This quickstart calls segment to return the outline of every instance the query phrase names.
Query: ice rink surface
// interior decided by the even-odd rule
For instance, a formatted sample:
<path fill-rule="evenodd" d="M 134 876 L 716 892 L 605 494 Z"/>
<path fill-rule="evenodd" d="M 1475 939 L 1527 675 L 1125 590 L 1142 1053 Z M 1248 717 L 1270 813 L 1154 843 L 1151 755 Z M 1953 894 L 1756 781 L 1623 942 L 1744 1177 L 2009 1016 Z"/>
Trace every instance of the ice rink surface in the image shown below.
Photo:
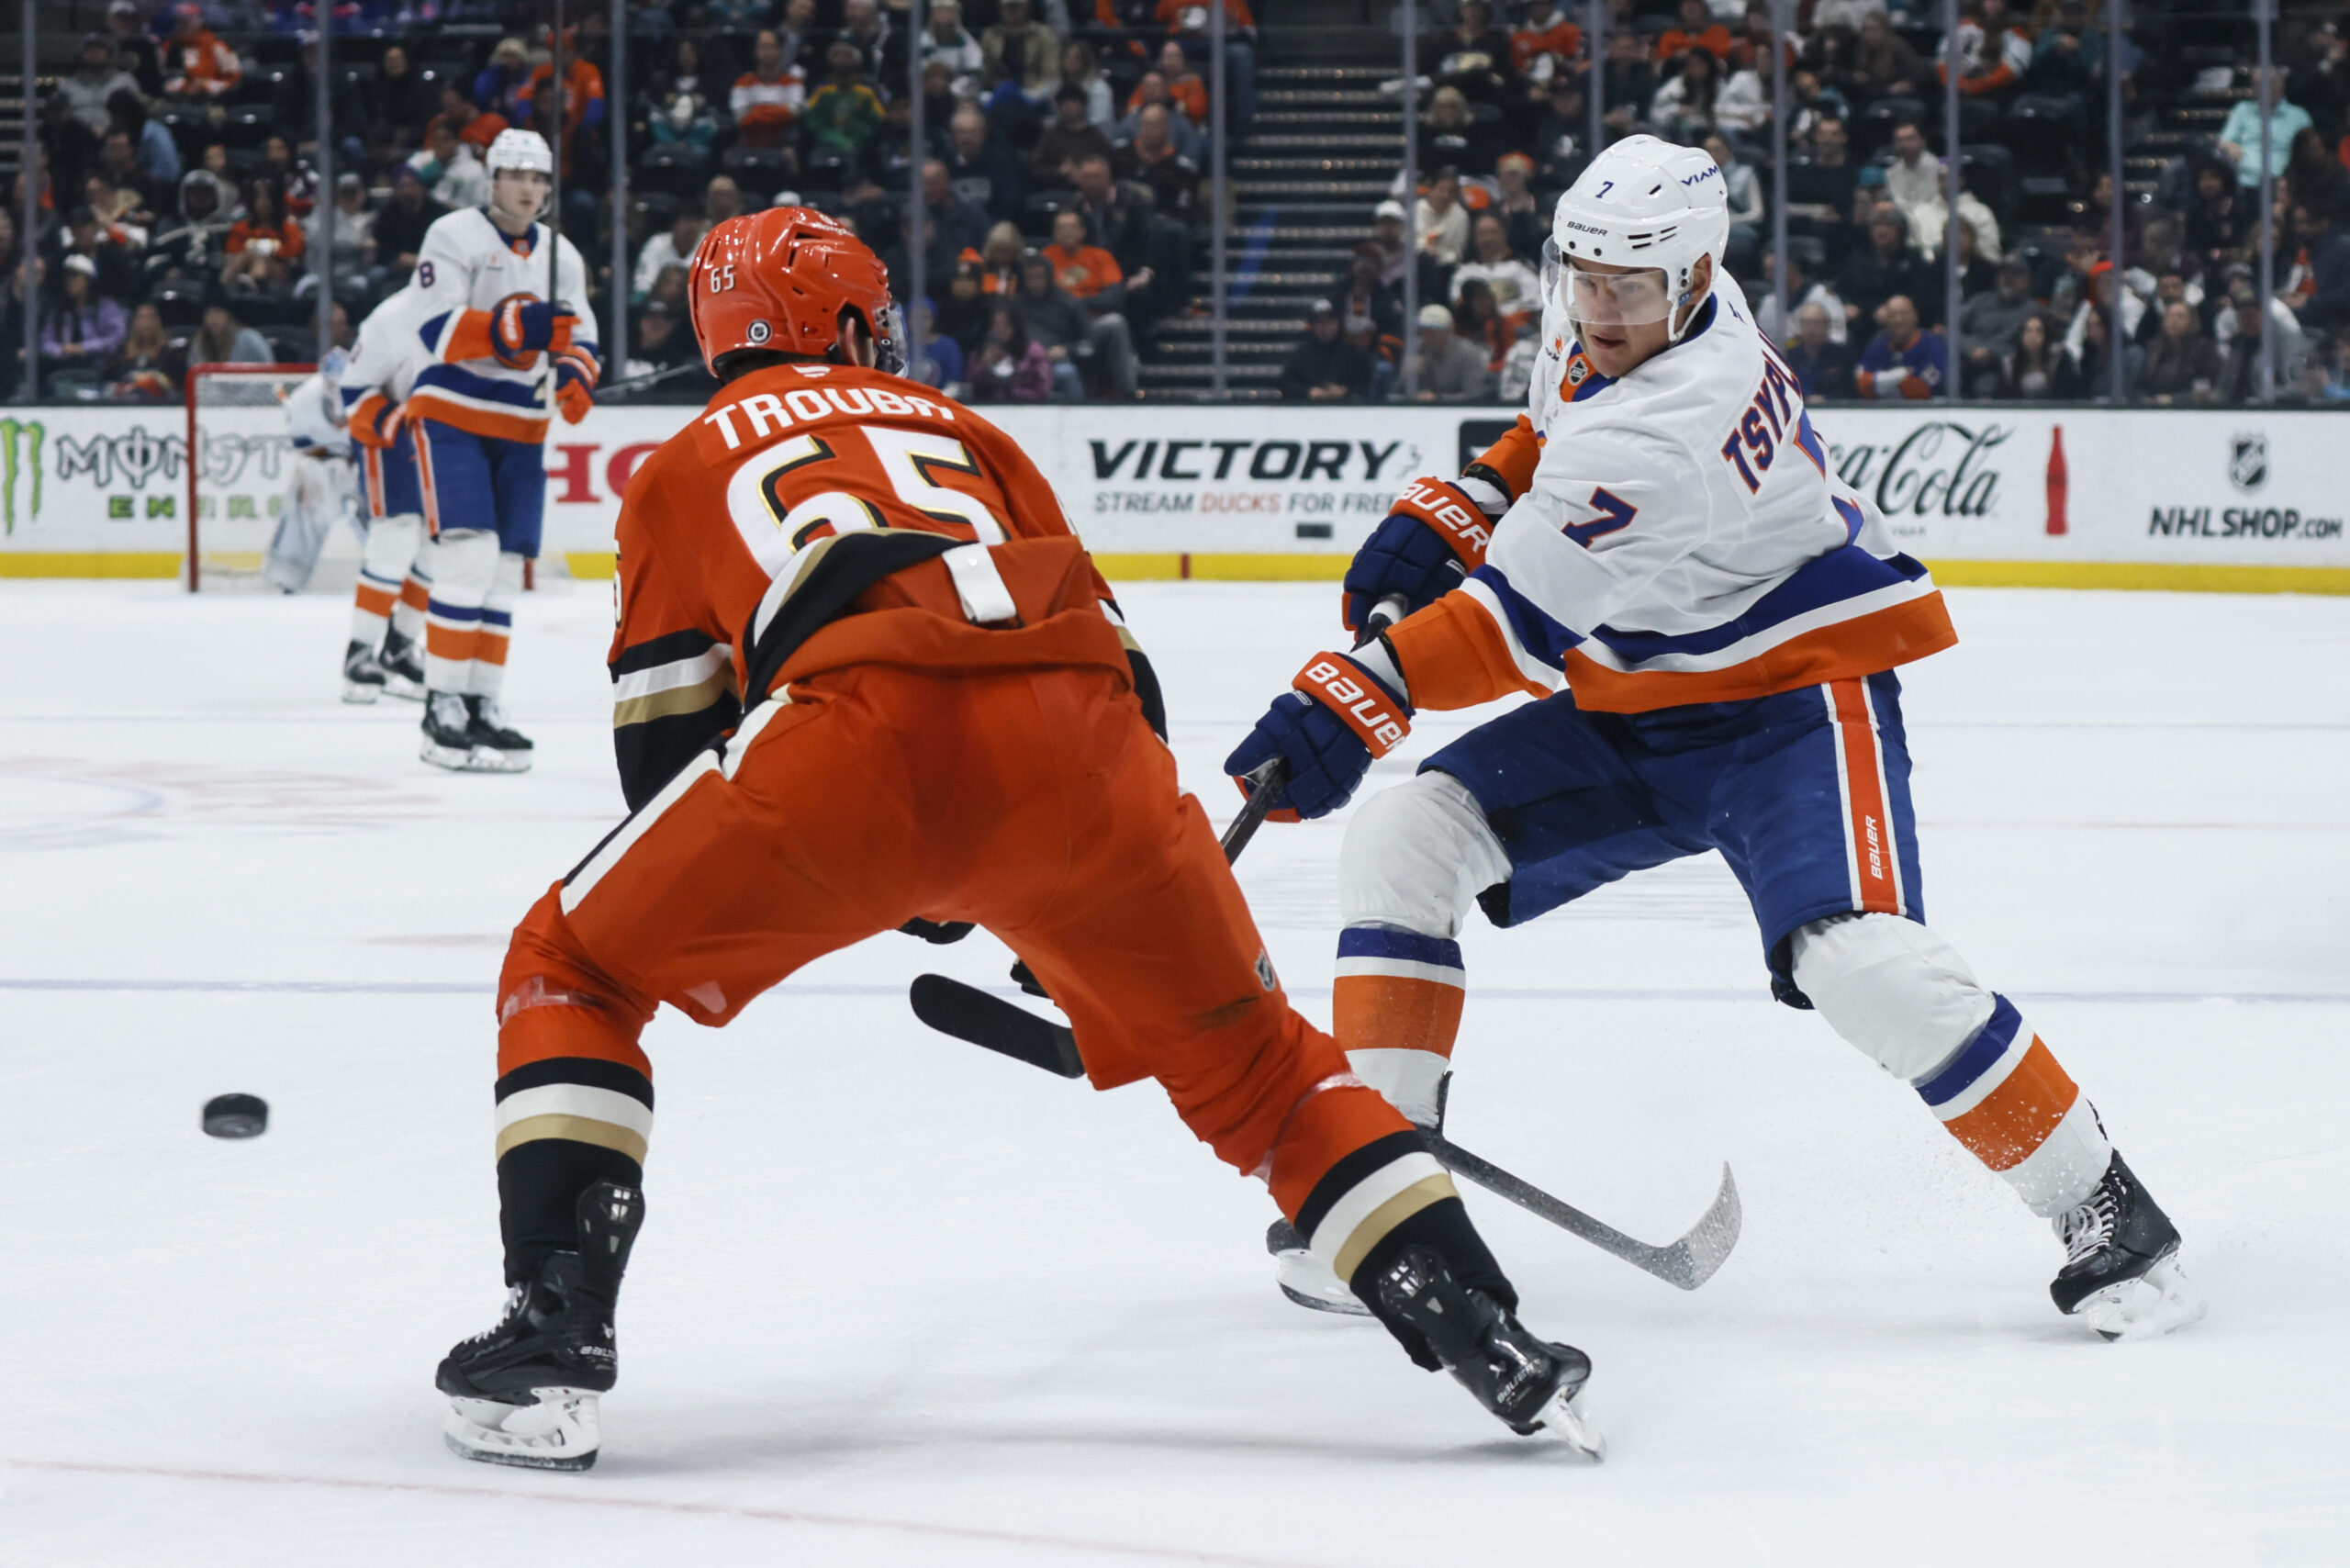
<path fill-rule="evenodd" d="M 14 1564 L 1281 1563 L 2335 1563 L 2350 1537 L 2350 1272 L 2340 1211 L 2350 1180 L 2350 600 L 1958 590 L 1961 646 L 1904 672 L 1932 923 L 2026 1010 L 2181 1227 L 2211 1316 L 2171 1340 L 2108 1347 L 2054 1316 L 2044 1293 L 2058 1245 L 1895 1083 L 1808 1016 L 1773 1005 L 1742 898 L 1713 857 L 1647 874 L 1517 932 L 1474 928 L 1451 1130 L 1463 1142 L 1646 1239 L 1669 1240 L 1703 1208 L 1727 1158 L 1745 1195 L 1744 1241 L 1714 1282 L 1686 1296 L 1472 1191 L 1535 1327 L 1587 1348 L 1613 1457 L 1595 1471 L 1506 1435 L 1447 1380 L 1416 1372 L 1375 1327 L 1298 1311 L 1275 1294 L 1259 1240 L 1270 1204 L 1192 1142 L 1150 1084 L 1098 1095 L 924 1032 L 902 990 L 925 967 L 998 984 L 1007 960 L 984 936 L 946 950 L 888 935 L 811 968 L 716 1035 L 665 1014 L 648 1033 L 661 1104 L 600 1468 L 565 1477 L 464 1464 L 441 1448 L 434 1361 L 495 1316 L 500 1296 L 490 1160 L 492 989 L 508 928 L 614 821 L 602 585 L 558 583 L 521 605 L 508 703 L 541 759 L 526 777 L 449 777 L 416 760 L 418 708 L 336 701 L 346 606 L 330 599 L 188 598 L 157 586 L 4 584 L 0 602 L 0 1562 Z M 1134 585 L 1125 602 L 1166 677 L 1183 774 L 1221 819 L 1236 801 L 1216 764 L 1305 654 L 1338 636 L 1326 585 Z M 1292 994 L 1326 1021 L 1340 825 L 1268 828 L 1240 872 Z M 272 1129 L 247 1144 L 203 1137 L 198 1106 L 229 1089 L 268 1098 Z M 1463 724 L 1438 714 L 1372 776 L 1376 789 Z"/>

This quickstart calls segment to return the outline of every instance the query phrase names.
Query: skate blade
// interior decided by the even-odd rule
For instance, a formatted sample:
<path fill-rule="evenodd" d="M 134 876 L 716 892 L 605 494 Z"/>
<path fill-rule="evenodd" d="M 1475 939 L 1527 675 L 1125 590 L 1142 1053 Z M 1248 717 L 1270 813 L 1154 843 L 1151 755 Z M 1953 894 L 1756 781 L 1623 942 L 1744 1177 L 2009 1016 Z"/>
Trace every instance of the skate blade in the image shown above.
<path fill-rule="evenodd" d="M 1539 1437 L 1563 1445 L 1576 1457 L 1595 1464 L 1604 1462 L 1606 1455 L 1606 1440 L 1593 1418 L 1583 1394 L 1587 1382 L 1557 1395 L 1541 1412 L 1538 1424 L 1520 1434 Z"/>
<path fill-rule="evenodd" d="M 384 689 L 381 686 L 372 683 L 346 680 L 343 687 L 341 700 L 348 704 L 364 704 L 371 705 L 377 701 Z"/>
<path fill-rule="evenodd" d="M 427 689 L 422 683 L 394 673 L 388 676 L 383 689 L 386 695 L 405 700 L 423 701 L 427 694 Z"/>
<path fill-rule="evenodd" d="M 529 771 L 534 758 L 532 751 L 509 752 L 487 746 L 472 747 L 471 761 L 467 764 L 468 770 L 493 773 L 520 773 Z"/>
<path fill-rule="evenodd" d="M 1277 1253 L 1277 1282 L 1283 1294 L 1292 1302 L 1309 1310 L 1369 1318 L 1371 1312 L 1330 1268 L 1304 1249 Z"/>
<path fill-rule="evenodd" d="M 444 1444 L 457 1456 L 476 1462 L 526 1468 L 578 1472 L 592 1468 L 600 1448 L 599 1395 L 584 1389 L 549 1387 L 531 1391 L 536 1402 L 525 1406 L 453 1396 L 443 1427 Z"/>
<path fill-rule="evenodd" d="M 2086 1298 L 2074 1313 L 2109 1342 L 2155 1338 L 2199 1322 L 2208 1312 L 2208 1301 L 2184 1274 L 2176 1253 L 2156 1262 L 2143 1276 L 2108 1287 Z"/>

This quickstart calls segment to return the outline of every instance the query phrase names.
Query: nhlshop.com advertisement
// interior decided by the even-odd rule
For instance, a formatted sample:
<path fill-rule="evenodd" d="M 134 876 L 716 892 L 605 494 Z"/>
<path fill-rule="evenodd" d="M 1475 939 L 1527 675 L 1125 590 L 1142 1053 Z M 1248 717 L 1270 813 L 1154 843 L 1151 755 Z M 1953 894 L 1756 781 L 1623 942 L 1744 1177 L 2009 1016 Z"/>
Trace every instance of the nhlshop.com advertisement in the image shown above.
<path fill-rule="evenodd" d="M 1833 468 L 1881 510 L 1903 550 L 1947 567 L 1948 579 L 2173 587 L 2279 587 L 2350 592 L 2350 424 L 2331 413 L 1823 405 L 1812 416 Z M 1514 417 L 1511 409 L 1388 407 L 1089 407 L 987 409 L 1051 478 L 1073 523 L 1113 570 L 1128 576 L 1331 577 L 1406 482 L 1424 472 L 1451 473 Z M 15 409 L 0 419 L 0 575 L 174 575 L 186 547 L 189 491 L 187 423 L 180 409 L 65 407 Z M 609 571 L 620 494 L 644 456 L 701 410 L 667 407 L 596 409 L 579 426 L 557 425 L 548 442 L 547 565 L 588 577 Z M 202 470 L 195 498 L 207 551 L 262 549 L 283 505 L 289 453 L 275 409 L 226 407 L 207 411 L 196 437 Z"/>

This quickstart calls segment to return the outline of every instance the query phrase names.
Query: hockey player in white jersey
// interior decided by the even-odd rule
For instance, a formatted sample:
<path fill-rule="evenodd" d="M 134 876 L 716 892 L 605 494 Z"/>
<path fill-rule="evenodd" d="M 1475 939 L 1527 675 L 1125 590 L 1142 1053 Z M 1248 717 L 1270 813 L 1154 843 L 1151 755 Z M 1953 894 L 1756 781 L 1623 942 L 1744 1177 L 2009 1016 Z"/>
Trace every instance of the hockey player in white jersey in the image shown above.
<path fill-rule="evenodd" d="M 337 350 L 285 395 L 283 405 L 293 454 L 280 521 L 263 557 L 263 578 L 285 593 L 297 592 L 308 582 L 327 537 L 337 522 L 354 521 L 354 483 L 351 442 L 344 425 L 336 380 L 344 368 L 344 356 Z"/>
<path fill-rule="evenodd" d="M 420 700 L 425 694 L 421 644 L 431 581 L 419 557 L 423 540 L 422 506 L 412 438 L 407 427 L 405 403 L 424 354 L 416 331 L 420 296 L 408 285 L 378 304 L 359 328 L 352 354 L 340 379 L 341 395 L 359 465 L 360 508 L 366 532 L 343 667 L 345 702 L 370 703 L 385 693 Z"/>
<path fill-rule="evenodd" d="M 501 131 L 489 149 L 490 203 L 437 219 L 425 236 L 413 282 L 421 302 L 417 337 L 428 353 L 408 402 L 408 425 L 416 447 L 428 543 L 425 557 L 431 585 L 426 631 L 426 703 L 421 756 L 430 763 L 457 770 L 520 772 L 532 765 L 532 743 L 505 722 L 499 703 L 512 618 L 526 560 L 539 552 L 545 489 L 543 447 L 553 402 L 575 423 L 588 413 L 599 372 L 593 316 L 587 309 L 586 270 L 576 248 L 534 219 L 549 193 L 554 162 L 546 140 L 533 130 Z"/>
<path fill-rule="evenodd" d="M 1956 637 L 1926 568 L 1896 550 L 1879 517 L 1830 471 L 1794 375 L 1751 322 L 1735 288 L 1715 288 L 1728 232 L 1723 178 L 1706 153 L 1638 135 L 1604 151 L 1560 201 L 1546 257 L 1546 331 L 1526 418 L 1458 479 L 1419 478 L 1354 559 L 1345 584 L 1350 629 L 1396 599 L 1408 613 L 1353 652 L 1317 654 L 1225 766 L 1237 777 L 1277 756 L 1287 763 L 1284 806 L 1310 818 L 1339 807 L 1420 709 L 1462 709 L 1521 691 L 1536 697 L 1432 755 L 1413 780 L 1367 801 L 1343 842 L 1335 1032 L 1358 1073 L 1423 1125 L 1436 1118 L 1467 982 L 1457 935 L 1472 904 L 1514 926 L 1628 873 L 1718 849 L 1749 894 L 1777 998 L 1820 1013 L 1841 1036 L 1914 1088 L 1947 1129 L 2054 1227 L 2066 1253 L 2050 1289 L 2055 1305 L 2110 1338 L 2162 1332 L 2199 1317 L 2203 1305 L 2177 1266 L 2178 1233 L 2112 1147 L 2098 1114 L 2011 1001 L 1986 987 L 1925 919 L 1897 666 L 1950 646 Z M 1319 1305 L 1310 1259 L 1276 1238 L 1291 1294 Z"/>

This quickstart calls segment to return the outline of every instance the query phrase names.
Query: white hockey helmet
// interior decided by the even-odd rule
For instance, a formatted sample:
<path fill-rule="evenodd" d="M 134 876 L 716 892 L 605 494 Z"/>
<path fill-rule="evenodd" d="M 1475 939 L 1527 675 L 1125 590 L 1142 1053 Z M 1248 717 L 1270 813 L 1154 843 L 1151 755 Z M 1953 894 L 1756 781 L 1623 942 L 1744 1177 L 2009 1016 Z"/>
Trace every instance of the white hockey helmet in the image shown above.
<path fill-rule="evenodd" d="M 552 151 L 545 138 L 537 131 L 519 129 L 509 129 L 498 133 L 490 145 L 485 162 L 486 170 L 493 176 L 501 170 L 540 173 L 554 176 L 554 165 Z"/>
<path fill-rule="evenodd" d="M 1698 259 L 1710 255 L 1718 278 L 1728 240 L 1727 190 L 1721 170 L 1706 151 L 1643 134 L 1624 139 L 1601 151 L 1557 203 L 1551 240 L 1544 246 L 1544 290 L 1578 323 L 1588 320 L 1637 324 L 1662 319 L 1701 298 L 1691 291 Z M 1659 271 L 1666 286 L 1649 302 L 1636 297 L 1615 300 L 1603 282 L 1586 275 L 1583 291 L 1595 296 L 1578 304 L 1572 263 L 1576 259 Z M 1694 309 L 1673 329 L 1670 341 L 1677 342 L 1696 313 Z M 1595 307 L 1617 312 L 1612 316 L 1594 316 Z"/>

